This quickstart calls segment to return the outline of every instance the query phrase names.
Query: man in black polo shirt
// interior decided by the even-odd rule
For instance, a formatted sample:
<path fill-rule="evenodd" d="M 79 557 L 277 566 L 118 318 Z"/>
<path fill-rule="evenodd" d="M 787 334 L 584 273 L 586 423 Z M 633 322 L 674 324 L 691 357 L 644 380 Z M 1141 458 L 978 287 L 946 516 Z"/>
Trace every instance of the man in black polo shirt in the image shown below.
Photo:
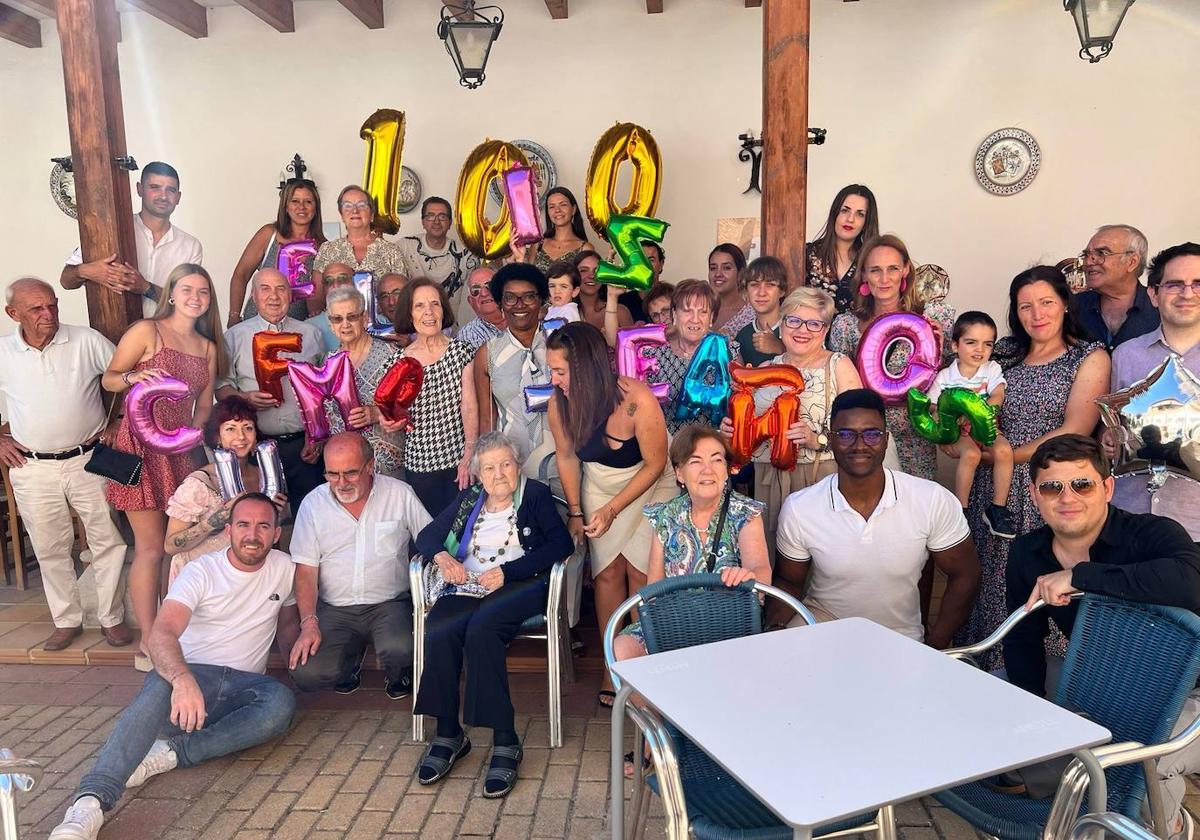
<path fill-rule="evenodd" d="M 1200 612 L 1200 550 L 1178 522 L 1158 515 L 1129 513 L 1110 506 L 1114 485 L 1107 461 L 1097 441 L 1081 435 L 1067 434 L 1048 439 L 1037 448 L 1029 463 L 1033 499 L 1046 524 L 1015 539 L 1010 550 L 1006 570 L 1007 601 L 1010 612 L 1043 599 L 1049 605 L 1024 618 L 1003 641 L 1006 669 L 1010 682 L 1039 695 L 1050 693 L 1046 684 L 1047 665 L 1043 646 L 1050 618 L 1069 636 L 1079 604 L 1070 600 L 1070 594 L 1079 591 L 1116 597 L 1131 601 L 1173 606 Z M 1184 790 L 1183 773 L 1200 770 L 1200 749 L 1191 748 L 1158 763 L 1168 814 L 1177 814 L 1170 829 L 1173 835 L 1191 827 L 1179 808 Z M 1200 694 L 1192 692 L 1174 730 L 1180 732 L 1200 714 Z"/>

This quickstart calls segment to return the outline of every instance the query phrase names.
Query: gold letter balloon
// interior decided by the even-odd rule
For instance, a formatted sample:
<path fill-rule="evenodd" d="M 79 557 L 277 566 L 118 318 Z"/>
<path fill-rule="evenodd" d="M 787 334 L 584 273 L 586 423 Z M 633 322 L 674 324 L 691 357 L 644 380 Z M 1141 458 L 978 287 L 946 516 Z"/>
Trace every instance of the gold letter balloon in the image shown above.
<path fill-rule="evenodd" d="M 585 190 L 585 210 L 593 229 L 602 237 L 606 235 L 610 218 L 615 215 L 653 217 L 660 197 L 662 161 L 656 142 L 648 130 L 633 123 L 618 123 L 603 133 L 594 147 L 588 167 Z M 634 167 L 629 200 L 624 204 L 618 204 L 615 196 L 620 165 L 627 160 Z"/>
<path fill-rule="evenodd" d="M 382 233 L 394 234 L 399 231 L 398 201 L 402 171 L 401 163 L 405 131 L 405 113 L 392 109 L 379 109 L 364 122 L 360 130 L 360 135 L 367 143 L 367 148 L 363 187 L 376 204 L 375 228 Z"/>
<path fill-rule="evenodd" d="M 486 213 L 488 187 L 493 178 L 502 179 L 514 162 L 529 168 L 529 162 L 521 149 L 508 142 L 496 140 L 485 140 L 470 153 L 460 172 L 455 202 L 458 228 L 464 246 L 482 259 L 495 260 L 508 255 L 512 227 L 510 209 L 503 202 L 496 220 L 488 219 Z"/>

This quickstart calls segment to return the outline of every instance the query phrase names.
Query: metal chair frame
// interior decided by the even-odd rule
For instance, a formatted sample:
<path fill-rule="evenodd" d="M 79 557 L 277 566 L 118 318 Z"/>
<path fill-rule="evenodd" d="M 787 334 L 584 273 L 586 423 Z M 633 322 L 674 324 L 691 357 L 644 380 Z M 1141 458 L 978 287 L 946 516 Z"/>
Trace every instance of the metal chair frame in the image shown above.
<path fill-rule="evenodd" d="M 1155 840 L 1156 836 L 1150 832 L 1143 826 L 1123 814 L 1112 812 L 1082 815 L 1076 822 L 1070 836 L 1070 840 L 1102 840 L 1107 833 L 1124 840 Z"/>
<path fill-rule="evenodd" d="M 27 793 L 42 781 L 43 768 L 36 760 L 15 758 L 11 750 L 0 748 L 0 837 L 4 840 L 19 840 L 18 809 L 16 797 L 17 790 Z"/>
<path fill-rule="evenodd" d="M 1068 840 L 1072 833 L 1073 822 L 1081 809 L 1086 794 L 1092 815 L 1107 813 L 1107 783 L 1104 770 L 1140 763 L 1144 773 L 1154 835 L 1161 840 L 1169 840 L 1169 826 L 1157 773 L 1156 760 L 1184 749 L 1200 738 L 1200 716 L 1179 734 L 1160 744 L 1147 746 L 1135 741 L 1117 742 L 1074 752 L 1074 757 L 1065 771 L 1054 799 L 1043 832 L 1043 840 Z M 987 638 L 973 645 L 947 649 L 944 653 L 978 667 L 975 656 L 995 646 L 1027 615 L 1047 605 L 1040 599 L 1028 611 L 1019 607 Z M 1084 593 L 1073 593 L 1072 599 L 1084 597 Z M 1132 823 L 1126 816 L 1121 818 Z"/>
<path fill-rule="evenodd" d="M 613 779 L 623 777 L 624 719 L 628 718 L 634 725 L 634 787 L 630 806 L 633 813 L 631 827 L 634 840 L 644 838 L 650 799 L 646 794 L 646 772 L 642 761 L 635 760 L 648 747 L 666 817 L 667 836 L 673 840 L 684 840 L 689 837 L 691 826 L 686 807 L 686 798 L 673 739 L 659 713 L 647 704 L 629 702 L 634 691 L 632 686 L 623 683 L 611 667 L 615 661 L 614 642 L 618 629 L 626 616 L 643 604 L 641 592 L 631 596 L 616 609 L 606 626 L 603 638 L 604 657 L 616 691 L 612 714 L 610 775 Z M 821 835 L 820 840 L 876 831 L 880 840 L 897 840 L 893 805 L 880 807 L 873 821 L 839 831 Z M 755 581 L 752 588 L 761 595 L 779 600 L 802 617 L 808 626 L 817 623 L 810 611 L 797 599 L 781 589 Z M 626 835 L 623 791 L 619 788 L 609 792 L 613 803 L 611 834 L 613 840 L 623 840 Z"/>

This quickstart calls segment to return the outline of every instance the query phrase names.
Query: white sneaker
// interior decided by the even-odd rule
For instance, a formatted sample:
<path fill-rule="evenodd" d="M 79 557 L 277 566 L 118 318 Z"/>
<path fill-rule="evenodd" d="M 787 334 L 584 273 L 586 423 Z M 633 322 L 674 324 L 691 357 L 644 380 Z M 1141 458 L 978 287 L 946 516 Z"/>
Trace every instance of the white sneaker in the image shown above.
<path fill-rule="evenodd" d="M 140 786 L 151 777 L 164 773 L 176 768 L 178 761 L 177 755 L 170 747 L 166 741 L 159 739 L 154 742 L 147 755 L 133 772 L 126 783 L 126 788 L 132 788 Z"/>
<path fill-rule="evenodd" d="M 83 796 L 69 807 L 62 822 L 49 833 L 49 840 L 96 840 L 104 819 L 99 800 L 93 796 Z"/>

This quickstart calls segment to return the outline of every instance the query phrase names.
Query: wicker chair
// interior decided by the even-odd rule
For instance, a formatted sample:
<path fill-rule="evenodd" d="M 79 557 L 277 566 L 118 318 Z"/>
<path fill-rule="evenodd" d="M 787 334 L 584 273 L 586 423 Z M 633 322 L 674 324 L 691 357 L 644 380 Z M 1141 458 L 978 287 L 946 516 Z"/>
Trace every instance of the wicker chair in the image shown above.
<path fill-rule="evenodd" d="M 650 750 L 655 773 L 644 775 L 641 761 L 635 761 L 635 780 L 632 803 L 634 837 L 643 836 L 650 798 L 643 795 L 646 787 L 663 799 L 670 837 L 680 839 L 691 836 L 704 840 L 791 840 L 795 833 L 700 748 L 675 728 L 663 722 L 652 708 L 627 702 L 630 694 L 614 673 L 613 680 L 618 692 L 613 721 L 612 748 L 613 773 L 617 775 L 622 760 L 624 715 L 635 723 L 635 756 L 643 753 L 643 737 Z M 756 582 L 733 587 L 723 586 L 719 574 L 699 574 L 668 578 L 648 586 L 621 604 L 607 625 L 604 637 L 605 664 L 612 668 L 614 637 L 625 616 L 636 608 L 649 654 L 755 634 L 762 632 L 762 609 L 759 594 L 780 599 L 812 625 L 814 618 L 798 601 L 779 589 Z M 877 831 L 881 840 L 895 840 L 894 812 L 890 806 L 817 830 L 818 838 Z M 616 802 L 618 819 L 624 809 Z"/>
<path fill-rule="evenodd" d="M 1155 832 L 1165 840 L 1171 815 L 1164 815 L 1154 760 L 1185 747 L 1200 736 L 1200 719 L 1174 738 L 1170 737 L 1185 700 L 1200 676 L 1200 617 L 1190 611 L 1089 595 L 1082 598 L 1054 701 L 1064 707 L 1077 709 L 1111 731 L 1115 742 L 1079 753 L 1067 768 L 1054 800 L 1039 800 L 997 792 L 976 781 L 935 794 L 937 800 L 977 828 L 1003 840 L 1065 840 L 1080 812 L 1089 786 L 1092 812 L 1112 811 L 1137 821 L 1148 796 Z M 997 644 L 1026 613 L 1020 608 L 987 640 L 971 647 L 948 650 L 949 655 L 967 659 Z"/>

